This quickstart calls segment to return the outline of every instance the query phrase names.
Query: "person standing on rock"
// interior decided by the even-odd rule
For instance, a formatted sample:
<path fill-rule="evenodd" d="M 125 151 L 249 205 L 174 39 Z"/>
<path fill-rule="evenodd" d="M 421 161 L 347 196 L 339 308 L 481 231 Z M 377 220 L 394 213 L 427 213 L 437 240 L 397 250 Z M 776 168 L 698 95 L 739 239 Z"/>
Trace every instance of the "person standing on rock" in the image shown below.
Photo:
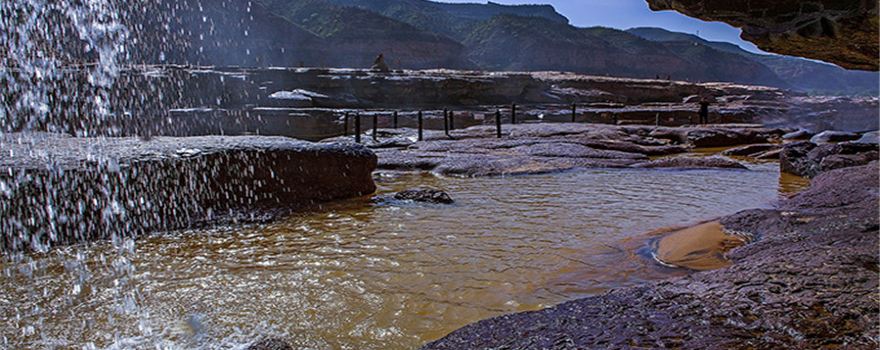
<path fill-rule="evenodd" d="M 376 58 L 373 65 L 371 66 L 370 70 L 374 72 L 377 72 L 386 73 L 390 71 L 390 69 L 386 63 L 385 64 L 384 54 L 380 53 Z"/>
<path fill-rule="evenodd" d="M 709 108 L 710 104 L 716 102 L 715 96 L 713 96 L 709 91 L 705 91 L 699 94 L 699 101 L 700 107 L 699 112 L 700 124 L 704 125 L 709 123 Z"/>
<path fill-rule="evenodd" d="M 699 117 L 700 121 L 698 122 L 702 125 L 708 124 L 709 115 L 709 111 L 708 108 L 710 104 L 710 102 L 706 99 L 701 99 L 699 103 L 700 104 Z"/>

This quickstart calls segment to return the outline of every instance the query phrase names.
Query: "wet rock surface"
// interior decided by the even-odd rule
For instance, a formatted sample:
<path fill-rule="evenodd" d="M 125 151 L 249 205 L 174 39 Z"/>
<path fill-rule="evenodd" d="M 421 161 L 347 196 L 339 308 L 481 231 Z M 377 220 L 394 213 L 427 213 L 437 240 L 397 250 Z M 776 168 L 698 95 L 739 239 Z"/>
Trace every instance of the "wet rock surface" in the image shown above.
<path fill-rule="evenodd" d="M 442 190 L 433 188 L 424 187 L 420 187 L 395 193 L 393 197 L 398 200 L 402 200 L 427 203 L 440 204 L 452 204 L 454 201 L 449 194 Z"/>
<path fill-rule="evenodd" d="M 373 148 L 379 158 L 379 170 L 429 171 L 440 174 L 462 176 L 483 176 L 533 174 L 562 171 L 579 168 L 619 168 L 623 167 L 668 168 L 746 168 L 737 162 L 723 158 L 674 158 L 650 161 L 650 156 L 665 156 L 683 153 L 695 147 L 694 140 L 701 140 L 706 135 L 724 135 L 727 144 L 750 143 L 754 141 L 765 142 L 781 134 L 780 130 L 745 125 L 738 127 L 733 125 L 671 128 L 667 127 L 623 126 L 577 123 L 512 124 L 502 126 L 502 138 L 497 138 L 495 128 L 480 126 L 450 132 L 449 137 L 441 132 L 425 132 L 424 141 L 418 142 L 413 130 L 388 132 L 395 135 L 387 140 L 377 142 L 364 138 L 366 145 Z M 329 140 L 339 142 L 340 137 Z"/>
<path fill-rule="evenodd" d="M 608 348 L 646 347 L 651 348 L 820 348 L 839 347 L 871 349 L 876 347 L 878 315 L 876 292 L 878 288 L 878 186 L 878 162 L 868 165 L 828 171 L 814 179 L 810 188 L 790 199 L 782 201 L 776 209 L 749 210 L 721 219 L 725 229 L 758 237 L 756 241 L 729 252 L 727 256 L 733 263 L 730 267 L 639 287 L 614 290 L 603 295 L 576 300 L 539 311 L 506 315 L 471 324 L 427 345 L 423 349 L 547 348 L 552 349 Z"/>
<path fill-rule="evenodd" d="M 286 340 L 278 338 L 266 338 L 253 343 L 244 350 L 293 350 L 293 348 Z"/>
<path fill-rule="evenodd" d="M 716 157 L 704 157 L 700 158 L 694 157 L 678 157 L 655 160 L 643 163 L 634 164 L 633 167 L 642 168 L 665 168 L 688 169 L 708 169 L 712 168 L 731 169 L 742 169 L 747 171 L 748 167 L 736 161 L 722 157 L 714 156 Z"/>
<path fill-rule="evenodd" d="M 275 210 L 286 208 L 292 209 L 320 202 L 372 193 L 376 189 L 371 176 L 376 164 L 376 156 L 365 147 L 351 144 L 317 144 L 280 137 L 228 137 L 220 136 L 177 138 L 161 137 L 146 141 L 135 138 L 75 138 L 49 134 L 5 134 L 0 141 L 0 145 L 9 156 L 0 159 L 0 197 L 0 231 L 18 233 L 5 236 L 2 249 L 30 248 L 48 243 L 68 243 L 106 238 L 114 234 L 136 236 L 157 231 L 177 229 L 226 220 L 259 220 Z"/>
<path fill-rule="evenodd" d="M 786 144 L 780 154 L 780 166 L 782 171 L 801 176 L 811 178 L 824 171 L 866 164 L 879 159 L 880 145 L 868 143 L 848 142 L 833 144 L 823 144 L 819 145 L 806 141 Z"/>

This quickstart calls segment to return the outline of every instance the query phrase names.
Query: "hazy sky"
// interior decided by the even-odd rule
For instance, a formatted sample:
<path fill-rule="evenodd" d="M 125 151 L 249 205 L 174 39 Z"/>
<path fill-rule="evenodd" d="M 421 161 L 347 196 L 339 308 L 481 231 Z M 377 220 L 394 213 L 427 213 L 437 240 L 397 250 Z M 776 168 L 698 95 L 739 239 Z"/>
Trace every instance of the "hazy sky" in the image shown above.
<path fill-rule="evenodd" d="M 558 12 L 569 18 L 572 24 L 579 27 L 602 26 L 623 29 L 635 27 L 659 27 L 674 31 L 697 34 L 706 39 L 714 41 L 725 41 L 734 43 L 749 51 L 760 52 L 753 44 L 744 41 L 739 38 L 740 30 L 726 24 L 717 22 L 706 22 L 685 16 L 673 11 L 666 11 L 656 12 L 650 10 L 645 0 L 492 0 L 492 2 L 506 4 L 552 4 Z M 486 0 L 439 0 L 443 2 L 451 2 L 486 3 Z"/>

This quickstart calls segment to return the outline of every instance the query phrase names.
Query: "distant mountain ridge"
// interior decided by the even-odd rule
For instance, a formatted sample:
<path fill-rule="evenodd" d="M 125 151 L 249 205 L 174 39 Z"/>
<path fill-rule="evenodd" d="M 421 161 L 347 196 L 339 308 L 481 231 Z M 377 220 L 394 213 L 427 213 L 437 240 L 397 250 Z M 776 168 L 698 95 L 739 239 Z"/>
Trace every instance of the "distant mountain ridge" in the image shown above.
<path fill-rule="evenodd" d="M 660 28 L 641 27 L 628 29 L 627 32 L 646 39 L 666 44 L 674 42 L 688 42 L 711 47 L 717 50 L 742 56 L 766 66 L 795 89 L 808 92 L 828 92 L 848 94 L 878 95 L 880 75 L 876 72 L 850 71 L 833 65 L 795 57 L 766 54 L 759 54 L 747 51 L 732 43 L 708 41 L 695 35 L 670 31 Z"/>
<path fill-rule="evenodd" d="M 672 32 L 657 28 L 636 28 L 625 31 L 603 27 L 581 28 L 570 25 L 569 20 L 549 5 L 454 4 L 418 0 L 256 0 L 249 2 L 245 10 L 240 0 L 221 0 L 211 6 L 192 8 L 190 12 L 177 11 L 191 17 L 173 23 L 183 28 L 169 28 L 170 33 L 189 35 L 188 43 L 163 53 L 164 62 L 215 65 L 285 65 L 369 67 L 376 55 L 383 52 L 390 67 L 415 69 L 436 68 L 503 70 L 561 70 L 590 74 L 645 78 L 667 78 L 696 81 L 724 81 L 780 87 L 821 94 L 878 94 L 877 73 L 848 71 L 835 66 L 790 57 L 754 54 L 729 43 L 712 42 L 689 34 Z"/>
<path fill-rule="evenodd" d="M 695 51 L 691 47 L 670 49 L 666 46 L 614 29 L 597 27 L 589 28 L 580 28 L 539 18 L 527 18 L 505 15 L 486 20 L 475 27 L 464 42 L 469 58 L 485 68 L 499 70 L 562 70 L 593 74 L 652 78 L 656 77 L 705 81 L 716 80 L 787 87 L 785 83 L 764 66 L 731 54 L 708 49 L 710 57 L 702 57 L 706 52 L 689 52 L 685 56 L 679 53 L 686 51 Z"/>

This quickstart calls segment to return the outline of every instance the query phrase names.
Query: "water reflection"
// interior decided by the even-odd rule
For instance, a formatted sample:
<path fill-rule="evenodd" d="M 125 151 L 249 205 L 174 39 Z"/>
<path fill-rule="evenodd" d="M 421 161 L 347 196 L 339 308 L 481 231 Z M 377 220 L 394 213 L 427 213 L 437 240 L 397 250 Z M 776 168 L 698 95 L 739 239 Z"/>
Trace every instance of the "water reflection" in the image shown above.
<path fill-rule="evenodd" d="M 3 266 L 0 312 L 7 321 L 0 329 L 6 346 L 17 348 L 122 344 L 167 347 L 235 347 L 266 333 L 290 336 L 296 348 L 409 349 L 440 337 L 464 324 L 500 314 L 541 308 L 574 298 L 681 274 L 679 270 L 662 268 L 634 254 L 632 246 L 642 244 L 643 233 L 658 227 L 690 224 L 751 207 L 769 205 L 801 184 L 779 173 L 775 164 L 752 164 L 753 171 L 683 171 L 595 170 L 547 175 L 470 179 L 440 178 L 427 175 L 392 175 L 379 178 L 380 192 L 391 192 L 425 184 L 443 188 L 458 202 L 451 206 L 397 203 L 376 205 L 366 198 L 336 203 L 268 225 L 171 234 L 140 240 L 133 263 L 142 316 L 119 320 L 113 311 L 112 278 L 101 274 L 89 275 L 90 268 L 116 252 L 110 245 L 58 249 L 35 259 L 40 275 L 29 279 L 18 272 L 23 266 Z"/>

